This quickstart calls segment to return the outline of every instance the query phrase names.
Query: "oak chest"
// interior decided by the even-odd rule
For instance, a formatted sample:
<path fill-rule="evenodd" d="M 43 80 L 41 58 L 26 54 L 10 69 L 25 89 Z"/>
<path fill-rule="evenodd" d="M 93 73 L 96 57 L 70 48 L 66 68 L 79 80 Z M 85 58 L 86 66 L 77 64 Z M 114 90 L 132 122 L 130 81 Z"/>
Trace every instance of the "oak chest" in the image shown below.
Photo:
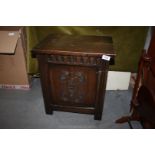
<path fill-rule="evenodd" d="M 41 77 L 41 81 L 44 100 L 46 113 L 48 114 L 52 114 L 54 110 L 73 112 L 79 113 L 92 114 L 94 115 L 94 119 L 101 120 L 102 116 L 106 84 L 108 67 L 109 67 L 109 63 L 113 64 L 115 54 L 113 48 L 112 42 L 112 38 L 107 36 L 87 36 L 73 35 L 51 34 L 37 45 L 32 51 L 33 56 L 36 56 L 38 60 Z M 110 61 L 108 60 L 110 57 Z"/>

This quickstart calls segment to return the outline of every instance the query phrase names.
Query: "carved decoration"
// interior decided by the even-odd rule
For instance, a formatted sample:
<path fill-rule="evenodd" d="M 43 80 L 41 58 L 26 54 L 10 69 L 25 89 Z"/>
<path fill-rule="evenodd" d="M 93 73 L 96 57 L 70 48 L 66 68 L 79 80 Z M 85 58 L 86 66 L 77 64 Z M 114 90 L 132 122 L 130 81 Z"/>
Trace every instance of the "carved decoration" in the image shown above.
<path fill-rule="evenodd" d="M 66 56 L 61 55 L 57 56 L 59 55 L 50 55 L 47 60 L 49 63 L 53 63 L 66 64 L 74 64 L 79 65 L 77 64 L 82 65 L 80 64 L 85 65 L 94 65 L 92 66 L 97 65 L 102 65 L 103 62 L 104 64 L 104 62 L 101 58 L 88 56 L 90 57 L 86 56 L 78 56 L 64 55 Z"/>
<path fill-rule="evenodd" d="M 62 71 L 60 74 L 60 79 L 59 79 L 61 84 L 60 97 L 62 101 L 68 102 L 68 101 L 76 103 L 82 103 L 84 102 L 84 98 L 85 94 L 83 87 L 86 81 L 86 75 L 82 72 L 75 71 L 77 72 Z"/>

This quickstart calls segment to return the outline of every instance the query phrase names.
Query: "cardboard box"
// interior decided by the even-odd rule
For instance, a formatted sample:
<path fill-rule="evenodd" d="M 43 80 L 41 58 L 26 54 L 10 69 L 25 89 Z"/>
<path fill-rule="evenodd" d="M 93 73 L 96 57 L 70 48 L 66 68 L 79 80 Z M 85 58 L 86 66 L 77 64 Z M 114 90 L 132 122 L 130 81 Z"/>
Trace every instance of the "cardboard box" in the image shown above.
<path fill-rule="evenodd" d="M 24 31 L 24 27 L 0 27 L 0 88 L 17 89 L 22 89 L 26 90 L 30 88 L 28 76 L 26 66 L 26 41 Z"/>

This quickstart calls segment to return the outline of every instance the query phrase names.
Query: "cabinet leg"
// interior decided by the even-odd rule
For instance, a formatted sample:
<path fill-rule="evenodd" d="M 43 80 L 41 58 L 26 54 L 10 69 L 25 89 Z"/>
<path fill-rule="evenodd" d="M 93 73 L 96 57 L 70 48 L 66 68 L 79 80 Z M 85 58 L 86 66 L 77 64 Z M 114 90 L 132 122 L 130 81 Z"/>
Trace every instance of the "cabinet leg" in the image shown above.
<path fill-rule="evenodd" d="M 132 120 L 131 116 L 125 116 L 123 117 L 122 117 L 116 120 L 115 123 L 125 123 Z"/>
<path fill-rule="evenodd" d="M 139 114 L 137 112 L 133 111 L 133 113 L 129 116 L 125 116 L 120 118 L 115 121 L 115 123 L 123 123 L 131 121 L 141 121 Z"/>
<path fill-rule="evenodd" d="M 48 114 L 52 115 L 53 113 L 53 111 L 51 107 L 45 107 L 45 111 L 47 115 Z"/>
<path fill-rule="evenodd" d="M 94 120 L 101 120 L 102 118 L 102 113 L 96 113 L 94 116 Z"/>

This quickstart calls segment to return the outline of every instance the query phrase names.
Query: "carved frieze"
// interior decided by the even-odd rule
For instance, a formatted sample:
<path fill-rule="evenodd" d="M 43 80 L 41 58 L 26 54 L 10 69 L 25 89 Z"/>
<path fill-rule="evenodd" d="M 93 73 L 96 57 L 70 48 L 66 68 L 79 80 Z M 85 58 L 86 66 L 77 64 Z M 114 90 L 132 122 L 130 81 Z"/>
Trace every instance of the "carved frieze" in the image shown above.
<path fill-rule="evenodd" d="M 55 63 L 64 64 L 79 65 L 90 65 L 94 66 L 97 65 L 101 65 L 104 61 L 100 58 L 91 56 L 87 57 L 89 56 L 76 56 L 68 55 L 62 56 L 64 55 L 52 55 L 48 56 L 48 60 L 47 58 L 48 63 Z"/>

